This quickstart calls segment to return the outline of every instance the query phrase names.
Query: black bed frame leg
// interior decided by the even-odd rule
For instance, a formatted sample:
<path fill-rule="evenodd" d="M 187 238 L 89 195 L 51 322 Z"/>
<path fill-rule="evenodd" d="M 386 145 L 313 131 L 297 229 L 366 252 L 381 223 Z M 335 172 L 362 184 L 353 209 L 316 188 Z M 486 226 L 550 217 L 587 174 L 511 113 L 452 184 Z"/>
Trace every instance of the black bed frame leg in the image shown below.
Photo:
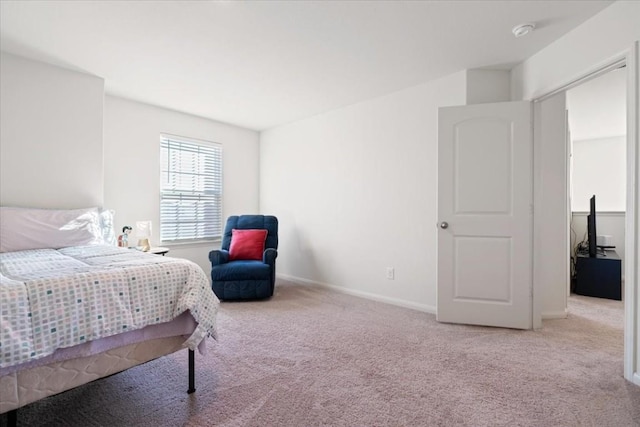
<path fill-rule="evenodd" d="M 16 427 L 17 425 L 17 409 L 14 409 L 7 412 L 7 423 L 8 427 Z"/>
<path fill-rule="evenodd" d="M 189 349 L 189 356 L 188 360 L 189 370 L 189 387 L 187 393 L 190 394 L 195 392 L 196 391 L 195 386 L 195 354 L 194 350 Z"/>

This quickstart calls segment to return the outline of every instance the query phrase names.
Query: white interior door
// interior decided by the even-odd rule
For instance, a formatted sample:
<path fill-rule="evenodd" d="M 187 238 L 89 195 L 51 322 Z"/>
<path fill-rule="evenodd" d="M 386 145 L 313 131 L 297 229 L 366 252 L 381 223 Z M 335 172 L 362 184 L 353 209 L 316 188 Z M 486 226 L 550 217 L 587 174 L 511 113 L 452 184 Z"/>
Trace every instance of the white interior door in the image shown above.
<path fill-rule="evenodd" d="M 438 235 L 438 298 L 437 321 L 525 329 L 532 328 L 532 116 L 531 103 L 524 101 L 439 108 Z"/>

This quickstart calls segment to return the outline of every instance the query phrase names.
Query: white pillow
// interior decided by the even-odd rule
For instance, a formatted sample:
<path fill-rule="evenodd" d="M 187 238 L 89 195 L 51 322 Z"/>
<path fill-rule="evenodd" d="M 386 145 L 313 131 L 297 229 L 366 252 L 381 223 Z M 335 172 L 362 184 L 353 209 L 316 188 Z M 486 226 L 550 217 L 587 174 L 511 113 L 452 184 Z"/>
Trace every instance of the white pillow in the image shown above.
<path fill-rule="evenodd" d="M 101 209 L 99 213 L 100 225 L 103 241 L 104 244 L 115 246 L 117 242 L 113 224 L 114 216 L 114 210 Z"/>
<path fill-rule="evenodd" d="M 98 208 L 92 208 L 69 210 L 58 210 L 6 207 L 0 207 L 0 252 L 5 252 L 45 248 L 56 249 L 64 247 L 97 244 L 102 244 L 104 241 L 101 230 Z"/>

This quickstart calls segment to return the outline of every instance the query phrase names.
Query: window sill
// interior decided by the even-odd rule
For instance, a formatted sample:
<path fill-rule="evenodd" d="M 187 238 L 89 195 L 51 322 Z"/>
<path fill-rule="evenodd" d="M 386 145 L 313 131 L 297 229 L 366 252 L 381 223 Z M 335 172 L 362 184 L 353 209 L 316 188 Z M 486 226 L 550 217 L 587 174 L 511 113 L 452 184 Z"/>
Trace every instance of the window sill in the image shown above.
<path fill-rule="evenodd" d="M 218 245 L 221 243 L 221 239 L 216 239 L 212 240 L 201 241 L 185 242 L 160 242 L 159 245 L 164 247 L 173 248 L 180 249 L 178 248 L 200 247 L 205 246 Z"/>

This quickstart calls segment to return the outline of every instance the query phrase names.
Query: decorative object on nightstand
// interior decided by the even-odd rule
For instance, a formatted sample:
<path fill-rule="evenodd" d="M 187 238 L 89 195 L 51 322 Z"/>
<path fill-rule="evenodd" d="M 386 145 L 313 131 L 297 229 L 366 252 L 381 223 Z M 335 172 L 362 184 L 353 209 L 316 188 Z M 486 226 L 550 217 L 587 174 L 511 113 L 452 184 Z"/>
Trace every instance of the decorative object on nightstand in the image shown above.
<path fill-rule="evenodd" d="M 152 223 L 151 221 L 136 221 L 136 235 L 138 238 L 138 245 L 142 251 L 147 252 L 151 249 L 150 243 Z"/>
<path fill-rule="evenodd" d="M 132 230 L 132 227 L 128 226 L 124 226 L 122 230 L 122 234 L 118 236 L 117 243 L 118 247 L 129 247 L 128 238 Z"/>

